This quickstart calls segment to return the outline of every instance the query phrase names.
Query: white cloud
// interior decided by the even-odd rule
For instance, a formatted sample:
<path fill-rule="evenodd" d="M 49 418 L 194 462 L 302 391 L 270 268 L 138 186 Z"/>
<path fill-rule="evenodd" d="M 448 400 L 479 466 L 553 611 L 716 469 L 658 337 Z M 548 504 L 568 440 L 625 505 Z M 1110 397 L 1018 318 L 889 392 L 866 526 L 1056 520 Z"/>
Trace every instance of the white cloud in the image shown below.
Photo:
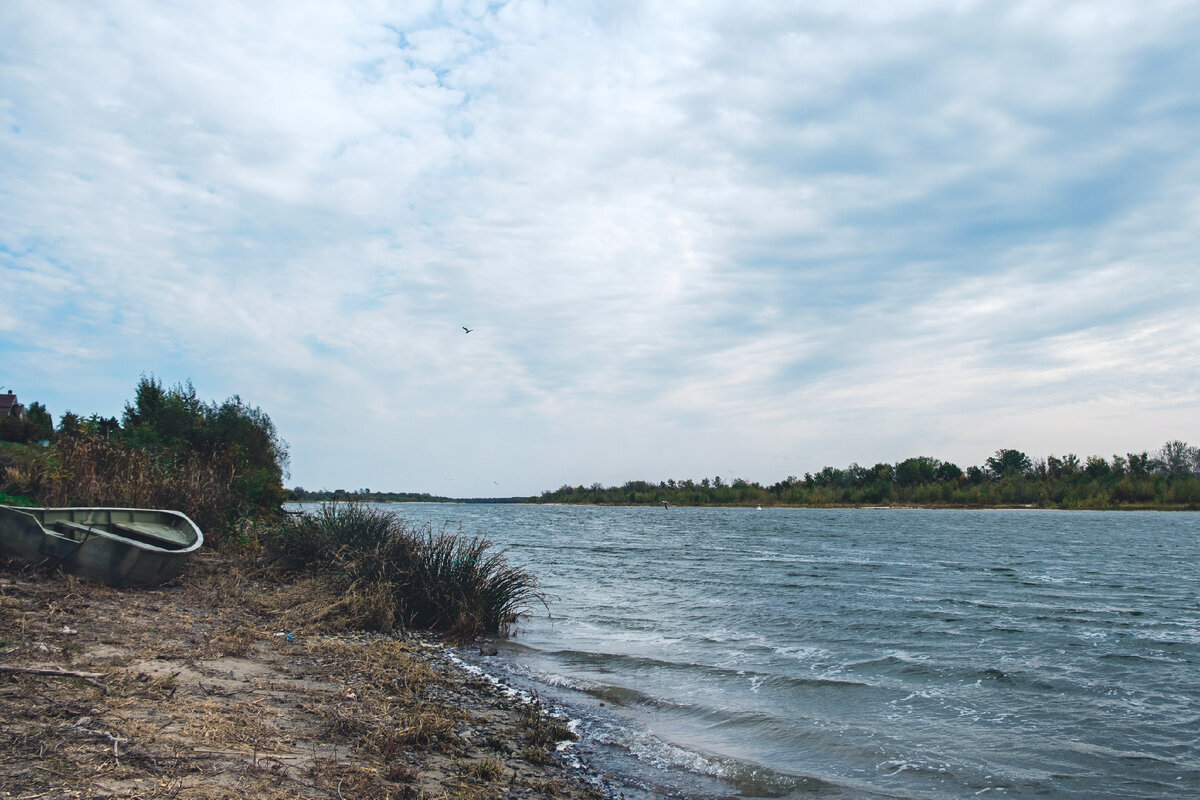
<path fill-rule="evenodd" d="M 1200 294 L 1195 219 L 1200 153 L 1191 86 L 1200 16 L 1188 2 L 997 5 L 933 1 L 751 9 L 735 4 L 266 3 L 171 7 L 136 2 L 7 4 L 0 14 L 0 352 L 9 382 L 80 411 L 92 401 L 64 384 L 103 386 L 111 414 L 143 370 L 262 405 L 292 442 L 295 482 L 486 495 L 503 472 L 508 493 L 531 493 L 563 483 L 728 473 L 768 481 L 828 464 L 894 459 L 921 453 L 973 463 L 1016 438 L 1030 450 L 1139 448 L 1189 434 L 1200 364 L 1171 334 L 1187 331 Z"/>

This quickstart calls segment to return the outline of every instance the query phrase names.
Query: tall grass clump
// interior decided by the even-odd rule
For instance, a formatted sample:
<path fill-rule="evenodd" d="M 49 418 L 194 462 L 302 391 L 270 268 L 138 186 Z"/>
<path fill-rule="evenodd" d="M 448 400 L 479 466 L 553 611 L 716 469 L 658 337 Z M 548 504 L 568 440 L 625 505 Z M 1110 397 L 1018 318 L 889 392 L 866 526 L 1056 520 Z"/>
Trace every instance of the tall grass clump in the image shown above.
<path fill-rule="evenodd" d="M 322 505 L 317 511 L 291 516 L 261 538 L 277 571 L 312 575 L 320 580 L 332 596 L 332 605 L 322 610 L 324 618 L 337 617 L 344 626 L 386 630 L 398 627 L 437 630 L 460 635 L 507 631 L 538 602 L 545 604 L 535 576 L 526 569 L 508 563 L 503 549 L 495 549 L 487 538 L 443 530 L 436 533 L 429 524 L 413 528 L 392 512 L 351 503 Z"/>

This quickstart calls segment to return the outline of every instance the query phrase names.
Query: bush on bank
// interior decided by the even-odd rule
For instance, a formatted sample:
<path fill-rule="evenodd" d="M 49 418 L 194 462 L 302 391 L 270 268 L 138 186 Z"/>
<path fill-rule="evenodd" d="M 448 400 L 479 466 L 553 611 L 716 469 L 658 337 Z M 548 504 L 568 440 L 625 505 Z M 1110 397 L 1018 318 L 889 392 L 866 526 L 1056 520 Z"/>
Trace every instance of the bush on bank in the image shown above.
<path fill-rule="evenodd" d="M 460 532 L 434 531 L 430 525 L 411 527 L 392 512 L 351 503 L 322 505 L 318 510 L 295 515 L 260 532 L 259 539 L 275 572 L 285 576 L 307 575 L 316 578 L 336 601 L 321 612 L 340 616 L 342 626 L 387 631 L 397 628 L 433 629 L 464 636 L 487 632 L 506 632 L 537 603 L 545 603 L 534 574 L 508 562 L 503 551 L 481 536 L 467 537 Z"/>

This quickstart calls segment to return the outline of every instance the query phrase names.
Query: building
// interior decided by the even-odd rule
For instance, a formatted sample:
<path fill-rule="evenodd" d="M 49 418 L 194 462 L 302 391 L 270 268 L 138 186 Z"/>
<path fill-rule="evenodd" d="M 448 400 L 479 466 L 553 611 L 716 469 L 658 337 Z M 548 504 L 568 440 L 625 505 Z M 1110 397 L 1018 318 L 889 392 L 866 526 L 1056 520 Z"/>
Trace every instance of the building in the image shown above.
<path fill-rule="evenodd" d="M 15 394 L 11 390 L 6 393 L 0 393 L 0 417 L 14 417 L 21 420 L 24 417 L 25 407 L 19 403 Z"/>

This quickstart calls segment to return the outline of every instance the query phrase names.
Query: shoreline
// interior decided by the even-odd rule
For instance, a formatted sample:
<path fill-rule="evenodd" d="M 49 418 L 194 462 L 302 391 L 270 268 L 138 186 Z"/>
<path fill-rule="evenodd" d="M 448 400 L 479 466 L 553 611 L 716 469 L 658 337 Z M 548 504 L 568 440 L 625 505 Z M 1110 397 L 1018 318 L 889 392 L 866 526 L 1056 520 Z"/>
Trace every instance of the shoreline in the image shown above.
<path fill-rule="evenodd" d="M 1185 512 L 1200 513 L 1200 507 L 1181 505 L 1130 505 L 1095 507 L 1068 507 L 1031 504 L 954 505 L 942 504 L 897 504 L 893 505 L 841 504 L 824 505 L 760 504 L 693 505 L 672 503 L 669 509 L 720 509 L 769 510 L 773 509 L 838 510 L 918 510 L 941 511 L 980 511 L 1003 510 L 1073 512 L 1125 513 L 1134 512 L 1162 512 L 1166 513 Z M 364 502 L 369 505 L 513 505 L 558 508 L 662 508 L 660 503 L 592 503 L 536 502 L 522 503 L 453 500 L 444 502 L 431 503 L 424 501 L 328 501 L 334 503 Z M 326 501 L 287 501 L 284 505 L 323 505 Z"/>
<path fill-rule="evenodd" d="M 121 590 L 0 560 L 0 718 L 0 773 L 7 777 L 0 798 L 137 797 L 219 798 L 235 795 L 263 798 L 519 798 L 551 795 L 570 800 L 599 800 L 605 796 L 599 779 L 567 764 L 557 749 L 573 735 L 536 700 L 531 703 L 469 671 L 435 635 L 289 631 L 286 621 L 297 588 L 257 581 L 241 573 L 237 560 L 202 551 L 178 579 L 154 588 Z"/>

